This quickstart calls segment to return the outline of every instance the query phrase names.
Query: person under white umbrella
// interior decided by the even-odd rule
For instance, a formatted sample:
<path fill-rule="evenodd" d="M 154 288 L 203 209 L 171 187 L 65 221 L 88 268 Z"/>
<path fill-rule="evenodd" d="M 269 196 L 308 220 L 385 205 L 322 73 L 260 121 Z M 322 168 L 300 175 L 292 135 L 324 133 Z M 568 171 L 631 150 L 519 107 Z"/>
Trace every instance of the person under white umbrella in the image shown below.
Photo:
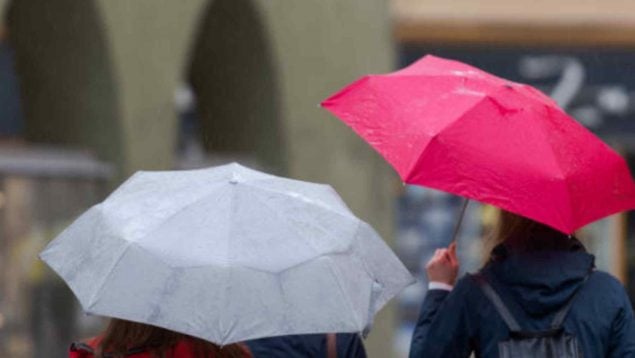
<path fill-rule="evenodd" d="M 54 240 L 39 256 L 65 280 L 87 313 L 123 319 L 164 328 L 223 345 L 264 337 L 297 334 L 337 332 L 362 332 L 370 328 L 374 315 L 393 297 L 414 280 L 405 267 L 372 228 L 353 214 L 330 186 L 277 177 L 233 164 L 206 169 L 185 171 L 139 172 L 123 184 L 103 202 L 88 210 Z"/>

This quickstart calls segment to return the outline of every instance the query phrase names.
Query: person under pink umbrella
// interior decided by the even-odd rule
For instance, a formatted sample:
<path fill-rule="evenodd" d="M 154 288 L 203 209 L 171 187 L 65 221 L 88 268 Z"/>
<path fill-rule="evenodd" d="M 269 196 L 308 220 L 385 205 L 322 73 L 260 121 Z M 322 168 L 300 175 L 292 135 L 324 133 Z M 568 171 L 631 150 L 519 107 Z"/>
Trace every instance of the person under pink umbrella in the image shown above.
<path fill-rule="evenodd" d="M 477 275 L 467 275 L 456 282 L 459 266 L 454 243 L 447 249 L 439 249 L 429 261 L 426 267 L 430 288 L 424 300 L 411 343 L 410 358 L 429 357 L 469 357 L 473 352 L 478 357 L 510 357 L 519 355 L 504 352 L 501 344 L 509 340 L 515 330 L 526 333 L 541 332 L 550 328 L 559 314 L 563 320 L 556 328 L 563 328 L 563 333 L 576 338 L 573 346 L 576 356 L 556 351 L 551 355 L 532 355 L 538 357 L 630 357 L 635 355 L 635 322 L 630 301 L 621 283 L 610 274 L 595 269 L 593 257 L 576 238 L 529 219 L 501 210 L 498 225 L 490 239 L 495 244 L 486 263 Z M 483 281 L 487 283 L 498 295 L 519 327 L 510 327 L 483 289 Z"/>
<path fill-rule="evenodd" d="M 612 214 L 635 209 L 635 185 L 626 162 L 614 150 L 568 115 L 550 98 L 531 86 L 509 81 L 463 63 L 432 56 L 426 56 L 406 68 L 387 74 L 364 76 L 322 102 L 322 106 L 339 118 L 363 138 L 391 164 L 405 183 L 425 186 L 464 197 L 463 213 L 469 198 L 501 208 L 500 220 L 492 238 L 495 245 L 487 262 L 479 272 L 456 280 L 459 265 L 455 245 L 437 251 L 426 267 L 430 285 L 413 335 L 410 357 L 469 357 L 473 352 L 478 357 L 635 357 L 635 324 L 631 304 L 620 282 L 605 272 L 595 270 L 594 258 L 572 234 L 583 226 Z"/>

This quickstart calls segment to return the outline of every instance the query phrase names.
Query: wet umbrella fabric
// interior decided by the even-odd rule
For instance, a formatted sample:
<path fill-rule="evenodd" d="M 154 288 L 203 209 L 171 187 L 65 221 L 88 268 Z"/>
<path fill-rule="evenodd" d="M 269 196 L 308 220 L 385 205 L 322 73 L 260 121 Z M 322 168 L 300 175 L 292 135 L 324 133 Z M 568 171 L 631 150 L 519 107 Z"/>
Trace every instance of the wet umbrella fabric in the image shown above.
<path fill-rule="evenodd" d="M 354 216 L 333 189 L 329 186 L 276 177 L 233 164 L 208 169 L 187 171 L 139 172 L 129 179 L 103 202 L 91 208 L 64 231 L 41 254 L 41 258 L 66 281 L 87 313 L 125 319 L 159 326 L 222 344 L 269 336 L 331 332 L 360 332 L 370 325 L 375 314 L 385 303 L 414 280 L 408 271 L 372 228 Z"/>
<path fill-rule="evenodd" d="M 611 214 L 635 208 L 635 185 L 624 160 L 611 148 L 565 113 L 548 97 L 530 86 L 508 81 L 463 63 L 431 56 L 426 56 L 413 64 L 391 74 L 365 76 L 324 101 L 322 105 L 349 126 L 379 152 L 397 171 L 404 182 L 434 188 L 493 205 L 549 225 L 569 234 L 584 225 Z"/>

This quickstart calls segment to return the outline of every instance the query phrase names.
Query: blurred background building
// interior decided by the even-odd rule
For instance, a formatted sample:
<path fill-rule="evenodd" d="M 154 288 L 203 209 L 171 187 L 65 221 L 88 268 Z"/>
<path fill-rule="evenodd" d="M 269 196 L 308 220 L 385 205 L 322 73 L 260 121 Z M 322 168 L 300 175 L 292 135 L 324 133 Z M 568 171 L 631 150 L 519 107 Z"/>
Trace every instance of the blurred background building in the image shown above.
<path fill-rule="evenodd" d="M 635 5 L 623 0 L 537 0 L 522 2 L 495 0 L 305 0 L 185 0 L 0 0 L 0 233 L 0 357 L 64 357 L 68 342 L 91 335 L 100 328 L 101 320 L 83 315 L 71 292 L 35 257 L 44 245 L 86 208 L 104 198 L 111 189 L 136 170 L 195 168 L 235 160 L 274 173 L 333 185 L 357 214 L 377 228 L 421 280 L 379 316 L 366 345 L 371 357 L 399 357 L 407 353 L 411 329 L 426 289 L 419 269 L 434 249 L 447 244 L 460 200 L 442 193 L 401 185 L 388 165 L 345 126 L 316 106 L 322 99 L 363 74 L 388 72 L 429 53 L 463 60 L 510 79 L 532 83 L 556 98 L 569 112 L 634 162 L 635 154 L 635 96 Z M 615 274 L 635 293 L 635 219 L 620 214 L 591 226 L 582 235 L 589 248 L 598 256 L 598 266 Z M 484 246 L 481 238 L 492 224 L 491 209 L 474 204 L 469 209 L 459 248 L 465 271 L 479 267 Z"/>
<path fill-rule="evenodd" d="M 635 28 L 635 4 L 618 0 L 598 1 L 542 0 L 520 1 L 482 0 L 475 1 L 465 0 L 442 1 L 436 0 L 393 0 L 391 4 L 394 24 L 394 39 L 398 47 L 398 66 L 404 66 L 428 53 L 464 61 L 511 80 L 532 84 L 551 96 L 569 113 L 626 157 L 632 168 L 635 163 Z M 449 195 L 415 187 L 407 187 L 399 197 L 397 211 L 397 248 L 405 262 L 416 272 L 438 247 L 447 245 L 459 202 Z M 597 268 L 611 272 L 623 282 L 635 301 L 635 217 L 630 213 L 614 216 L 588 226 L 578 234 L 588 249 L 595 254 Z M 473 205 L 468 210 L 466 228 L 459 242 L 459 253 L 465 264 L 462 271 L 478 269 L 487 246 L 483 239 L 493 222 L 492 208 Z M 425 278 L 421 276 L 420 287 L 413 286 L 403 294 L 400 302 L 396 346 L 400 355 L 405 356 L 424 290 Z"/>

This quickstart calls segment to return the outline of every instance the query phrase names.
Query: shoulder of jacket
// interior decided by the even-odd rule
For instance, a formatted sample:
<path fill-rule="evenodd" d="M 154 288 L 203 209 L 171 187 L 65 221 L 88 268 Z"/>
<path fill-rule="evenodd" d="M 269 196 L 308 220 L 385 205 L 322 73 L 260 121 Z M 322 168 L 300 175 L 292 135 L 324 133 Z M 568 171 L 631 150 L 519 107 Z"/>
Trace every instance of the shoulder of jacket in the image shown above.
<path fill-rule="evenodd" d="M 460 289 L 458 290 L 465 289 L 470 289 L 478 286 L 478 284 L 476 280 L 476 276 L 484 274 L 481 271 L 474 273 L 466 273 L 457 281 L 455 285 L 455 289 Z"/>
<path fill-rule="evenodd" d="M 454 285 L 452 290 L 448 291 L 436 290 L 437 292 L 441 292 L 445 294 L 449 294 L 455 297 L 468 295 L 469 297 L 473 293 L 475 289 L 478 289 L 478 284 L 473 276 L 475 275 L 471 273 L 466 273 L 458 279 Z"/>
<path fill-rule="evenodd" d="M 616 277 L 609 273 L 601 270 L 593 270 L 590 274 L 589 278 L 589 282 L 596 285 L 602 285 L 607 287 L 618 288 L 623 288 L 623 285 Z"/>

